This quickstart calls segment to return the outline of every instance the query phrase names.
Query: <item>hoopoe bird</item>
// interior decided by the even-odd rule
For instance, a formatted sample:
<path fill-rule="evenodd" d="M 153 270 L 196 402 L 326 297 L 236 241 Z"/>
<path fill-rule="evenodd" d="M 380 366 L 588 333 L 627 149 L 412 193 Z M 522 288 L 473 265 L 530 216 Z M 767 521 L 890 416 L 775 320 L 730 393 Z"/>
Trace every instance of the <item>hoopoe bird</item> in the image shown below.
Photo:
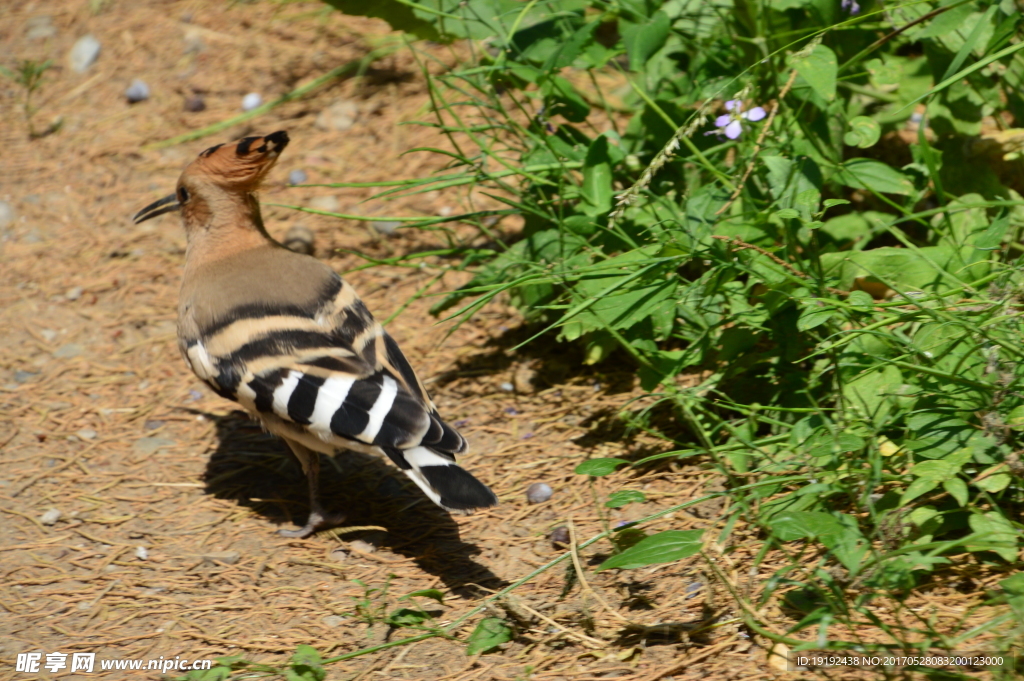
<path fill-rule="evenodd" d="M 285 130 L 207 149 L 182 172 L 175 193 L 149 205 L 133 217 L 136 224 L 171 211 L 179 211 L 188 238 L 178 312 L 178 348 L 191 370 L 220 396 L 234 400 L 285 441 L 301 465 L 309 484 L 310 513 L 304 528 L 279 531 L 283 536 L 302 537 L 341 522 L 344 517 L 327 517 L 318 494 L 319 453 L 332 455 L 343 448 L 390 458 L 435 503 L 449 511 L 467 511 L 497 504 L 494 492 L 454 462 L 467 448 L 466 440 L 442 418 L 398 345 L 373 317 L 352 287 L 328 266 L 310 256 L 292 252 L 271 239 L 264 226 L 255 193 L 290 140 Z"/>

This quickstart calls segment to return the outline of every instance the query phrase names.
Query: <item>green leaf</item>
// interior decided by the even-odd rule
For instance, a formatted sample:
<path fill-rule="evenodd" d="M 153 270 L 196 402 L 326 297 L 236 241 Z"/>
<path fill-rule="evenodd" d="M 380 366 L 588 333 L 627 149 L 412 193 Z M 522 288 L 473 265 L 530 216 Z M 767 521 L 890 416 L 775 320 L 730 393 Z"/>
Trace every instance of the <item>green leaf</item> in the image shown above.
<path fill-rule="evenodd" d="M 799 211 L 792 209 L 783 209 L 776 212 L 775 215 L 776 217 L 784 219 L 789 219 L 798 218 L 800 215 Z"/>
<path fill-rule="evenodd" d="M 860 189 L 867 189 L 878 193 L 908 195 L 914 191 L 913 183 L 899 171 L 890 166 L 875 160 L 863 158 L 854 158 L 842 164 L 836 177 L 839 182 L 847 186 Z"/>
<path fill-rule="evenodd" d="M 442 40 L 442 36 L 432 22 L 421 18 L 410 7 L 395 0 L 325 0 L 328 4 L 343 13 L 352 16 L 366 16 L 382 19 L 388 23 L 393 29 L 410 33 L 419 38 L 437 41 Z"/>
<path fill-rule="evenodd" d="M 549 116 L 560 115 L 570 122 L 583 122 L 587 117 L 590 111 L 590 106 L 569 81 L 560 76 L 554 75 L 545 79 L 541 87 L 541 92 L 544 96 L 544 104 Z"/>
<path fill-rule="evenodd" d="M 805 309 L 797 321 L 797 329 L 800 331 L 808 331 L 824 324 L 835 315 L 836 310 L 834 308 L 811 306 Z"/>
<path fill-rule="evenodd" d="M 287 681 L 323 681 L 326 676 L 326 671 L 323 667 L 320 655 L 316 649 L 308 645 L 300 644 L 293 655 L 285 672 L 284 676 Z"/>
<path fill-rule="evenodd" d="M 1007 426 L 1016 431 L 1024 431 L 1024 404 L 1013 409 L 1007 414 L 1005 419 Z"/>
<path fill-rule="evenodd" d="M 1009 225 L 1009 216 L 1004 216 L 994 220 L 984 232 L 978 234 L 974 240 L 974 247 L 980 250 L 996 250 L 1001 246 Z"/>
<path fill-rule="evenodd" d="M 667 14 L 659 10 L 642 23 L 635 23 L 620 19 L 619 29 L 630 63 L 630 69 L 634 71 L 642 71 L 651 55 L 661 48 L 668 37 L 671 25 L 671 20 Z"/>
<path fill-rule="evenodd" d="M 545 62 L 543 66 L 543 71 L 557 71 L 570 66 L 581 53 L 586 45 L 591 41 L 594 31 L 600 24 L 599 19 L 588 23 L 576 30 L 567 41 L 560 43 L 558 47 Z"/>
<path fill-rule="evenodd" d="M 816 93 L 827 101 L 834 99 L 836 91 L 836 81 L 838 69 L 836 54 L 828 47 L 818 44 L 808 55 L 797 57 L 793 62 L 793 66 L 797 71 Z"/>
<path fill-rule="evenodd" d="M 910 484 L 901 496 L 899 506 L 904 506 L 911 501 L 933 490 L 939 485 L 938 481 L 926 478 L 917 478 Z"/>
<path fill-rule="evenodd" d="M 943 481 L 943 487 L 956 501 L 962 507 L 967 504 L 969 497 L 968 489 L 966 484 L 961 478 L 953 478 Z"/>
<path fill-rule="evenodd" d="M 481 621 L 467 639 L 466 653 L 471 656 L 480 653 L 485 653 L 493 651 L 502 644 L 512 640 L 512 630 L 504 620 L 498 618 L 488 617 Z"/>
<path fill-rule="evenodd" d="M 1002 491 L 1009 485 L 1012 480 L 1011 474 L 999 473 L 979 480 L 975 485 L 981 489 L 991 493 L 996 493 Z"/>
<path fill-rule="evenodd" d="M 881 132 L 881 128 L 877 121 L 867 116 L 857 116 L 849 121 L 849 130 L 844 137 L 844 141 L 847 145 L 862 148 L 868 148 L 874 146 L 880 138 Z"/>
<path fill-rule="evenodd" d="M 619 465 L 628 463 L 627 461 L 619 458 L 597 458 L 585 461 L 579 464 L 575 469 L 575 473 L 583 475 L 589 475 L 599 477 L 608 475 L 613 472 Z"/>
<path fill-rule="evenodd" d="M 634 490 L 620 490 L 611 494 L 608 501 L 604 504 L 608 508 L 620 508 L 630 503 L 641 503 L 646 501 L 646 497 L 642 492 Z"/>
<path fill-rule="evenodd" d="M 959 472 L 960 466 L 944 459 L 937 460 L 929 460 L 916 463 L 910 471 L 915 477 L 937 482 L 941 482 L 952 477 Z"/>
<path fill-rule="evenodd" d="M 613 568 L 624 569 L 634 569 L 650 565 L 673 562 L 694 555 L 701 550 L 703 543 L 703 530 L 692 530 L 682 531 L 670 530 L 647 537 L 625 551 L 609 558 L 598 567 L 596 571 L 600 571 Z"/>
<path fill-rule="evenodd" d="M 409 608 L 400 608 L 389 614 L 385 621 L 389 625 L 396 628 L 417 626 L 430 618 L 428 614 L 420 610 Z"/>
<path fill-rule="evenodd" d="M 971 545 L 967 543 L 966 548 L 970 551 L 993 551 L 1009 562 L 1016 560 L 1017 554 L 1017 545 L 1021 534 L 1003 515 L 996 511 L 992 511 L 984 514 L 972 514 L 969 519 L 969 524 L 974 533 L 970 538 L 985 544 Z"/>
<path fill-rule="evenodd" d="M 412 592 L 400 598 L 403 599 L 407 599 L 415 597 L 423 597 L 432 599 L 443 605 L 444 604 L 443 597 L 443 593 L 437 589 L 425 589 Z"/>
<path fill-rule="evenodd" d="M 597 215 L 609 212 L 612 207 L 613 192 L 612 183 L 612 164 L 609 152 L 609 140 L 607 136 L 601 135 L 594 140 L 588 149 L 584 162 L 582 192 L 590 206 L 585 210 L 588 214 Z"/>

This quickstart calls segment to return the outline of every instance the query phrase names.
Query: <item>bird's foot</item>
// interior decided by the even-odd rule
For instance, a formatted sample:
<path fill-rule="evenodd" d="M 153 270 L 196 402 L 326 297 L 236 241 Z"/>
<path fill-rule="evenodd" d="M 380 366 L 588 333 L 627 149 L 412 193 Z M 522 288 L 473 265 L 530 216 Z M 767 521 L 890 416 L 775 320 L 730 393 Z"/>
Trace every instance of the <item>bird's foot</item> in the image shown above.
<path fill-rule="evenodd" d="M 304 538 L 317 532 L 339 526 L 344 522 L 346 518 L 345 514 L 327 514 L 320 511 L 312 511 L 308 517 L 307 522 L 302 528 L 292 530 L 278 529 L 278 535 L 289 538 Z"/>

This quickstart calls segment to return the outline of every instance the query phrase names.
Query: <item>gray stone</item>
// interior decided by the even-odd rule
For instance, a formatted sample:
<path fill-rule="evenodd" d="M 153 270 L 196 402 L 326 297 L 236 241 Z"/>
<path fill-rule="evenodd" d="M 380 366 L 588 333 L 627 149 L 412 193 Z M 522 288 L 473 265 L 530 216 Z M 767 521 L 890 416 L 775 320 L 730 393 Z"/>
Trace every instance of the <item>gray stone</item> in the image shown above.
<path fill-rule="evenodd" d="M 305 171 L 301 169 L 295 169 L 289 172 L 288 181 L 290 185 L 298 185 L 303 184 L 307 181 L 308 177 Z"/>
<path fill-rule="evenodd" d="M 69 54 L 69 60 L 72 70 L 78 73 L 82 73 L 88 70 L 91 65 L 97 60 L 101 50 L 101 44 L 95 37 L 90 34 L 82 37 L 78 39 Z"/>
<path fill-rule="evenodd" d="M 56 358 L 67 359 L 76 357 L 80 355 L 84 352 L 84 348 L 82 345 L 74 343 L 70 343 L 62 346 L 56 350 L 52 355 Z"/>
<path fill-rule="evenodd" d="M 339 199 L 332 195 L 328 195 L 324 196 L 318 196 L 310 200 L 309 207 L 315 210 L 334 213 L 338 212 L 340 205 Z"/>
<path fill-rule="evenodd" d="M 137 453 L 147 455 L 153 454 L 160 449 L 166 447 L 173 446 L 178 443 L 174 440 L 169 438 L 153 437 L 145 437 L 136 440 L 133 446 L 133 450 Z"/>
<path fill-rule="evenodd" d="M 37 376 L 38 376 L 38 372 L 34 372 L 21 370 L 16 370 L 14 377 L 15 383 L 22 384 L 30 381 Z"/>
<path fill-rule="evenodd" d="M 140 560 L 144 561 L 148 559 L 148 549 L 144 546 L 137 546 L 135 552 L 135 556 Z"/>
<path fill-rule="evenodd" d="M 57 29 L 53 25 L 51 16 L 46 15 L 30 17 L 26 23 L 26 38 L 29 40 L 40 40 L 54 37 L 57 33 Z"/>
<path fill-rule="evenodd" d="M 200 112 L 206 109 L 205 100 L 199 94 L 188 97 L 185 101 L 184 106 L 185 111 L 190 112 Z"/>
<path fill-rule="evenodd" d="M 62 512 L 55 508 L 50 508 L 39 517 L 39 521 L 44 525 L 51 526 L 55 524 L 62 516 Z"/>
<path fill-rule="evenodd" d="M 312 231 L 301 225 L 295 225 L 288 230 L 282 243 L 287 248 L 295 252 L 308 255 L 312 255 L 315 249 L 315 237 Z"/>
<path fill-rule="evenodd" d="M 80 438 L 84 440 L 89 440 L 93 439 L 97 436 L 97 432 L 92 429 L 87 428 L 79 430 L 75 434 Z"/>
<path fill-rule="evenodd" d="M 548 485 L 544 483 L 533 483 L 528 488 L 526 494 L 528 503 L 533 504 L 538 504 L 549 500 L 553 494 L 552 488 Z"/>
<path fill-rule="evenodd" d="M 509 382 L 502 382 L 499 387 L 502 391 L 509 392 L 513 392 L 515 388 L 513 384 Z"/>
<path fill-rule="evenodd" d="M 84 288 L 81 286 L 76 286 L 66 291 L 65 297 L 70 301 L 75 301 L 81 298 L 84 292 Z"/>
<path fill-rule="evenodd" d="M 241 104 L 243 111 L 250 111 L 259 107 L 262 103 L 262 96 L 258 93 L 253 92 L 247 94 L 244 96 Z"/>
<path fill-rule="evenodd" d="M 150 96 L 150 89 L 147 83 L 139 79 L 133 79 L 131 83 L 125 92 L 125 96 L 129 103 L 135 103 L 147 100 Z"/>
<path fill-rule="evenodd" d="M 357 104 L 350 100 L 338 99 L 320 113 L 316 120 L 315 125 L 322 130 L 338 132 L 345 131 L 351 128 L 357 120 L 359 112 Z"/>
<path fill-rule="evenodd" d="M 343 624 L 346 619 L 342 617 L 337 615 L 330 615 L 323 617 L 321 621 L 328 627 L 335 628 Z"/>
<path fill-rule="evenodd" d="M 395 233 L 398 228 L 402 226 L 403 223 L 399 221 L 371 221 L 371 227 L 376 231 L 381 234 L 390 236 Z"/>
<path fill-rule="evenodd" d="M 0 201 L 0 230 L 11 224 L 16 219 L 16 213 L 13 207 L 8 203 L 4 201 Z"/>
<path fill-rule="evenodd" d="M 241 555 L 238 551 L 215 551 L 213 552 L 208 552 L 201 555 L 202 560 L 207 563 L 222 563 L 226 565 L 232 565 L 236 564 L 240 561 Z"/>

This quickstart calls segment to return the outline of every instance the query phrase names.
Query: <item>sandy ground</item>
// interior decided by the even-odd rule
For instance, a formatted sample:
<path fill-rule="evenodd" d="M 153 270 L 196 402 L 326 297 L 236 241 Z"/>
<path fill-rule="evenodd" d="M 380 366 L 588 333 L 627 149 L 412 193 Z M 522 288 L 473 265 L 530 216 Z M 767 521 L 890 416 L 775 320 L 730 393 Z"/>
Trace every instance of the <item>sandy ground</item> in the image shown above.
<path fill-rule="evenodd" d="M 442 157 L 404 150 L 445 144 L 432 130 L 401 123 L 427 118 L 428 101 L 422 77 L 408 51 L 378 60 L 361 78 L 343 77 L 256 118 L 206 137 L 156 150 L 150 145 L 239 115 L 243 95 L 258 91 L 267 102 L 396 38 L 381 22 L 345 18 L 317 4 L 205 3 L 194 1 L 46 0 L 8 5 L 0 15 L 0 64 L 53 59 L 35 96 L 34 130 L 44 130 L 60 116 L 58 132 L 31 140 L 20 88 L 5 79 L 0 86 L 0 197 L 13 211 L 0 239 L 0 679 L 165 679 L 154 671 L 15 673 L 18 653 L 95 653 L 98 659 L 210 658 L 232 654 L 279 666 L 303 643 L 328 658 L 418 634 L 379 622 L 415 590 L 440 589 L 445 604 L 418 599 L 440 625 L 456 620 L 495 592 L 563 553 L 548 536 L 571 520 L 580 538 L 592 537 L 608 523 L 639 518 L 705 492 L 710 473 L 672 463 L 591 481 L 571 471 L 589 457 L 634 457 L 667 449 L 661 442 L 626 432 L 614 416 L 640 390 L 626 365 L 583 371 L 570 350 L 541 342 L 516 353 L 509 349 L 526 336 L 514 311 L 495 303 L 456 330 L 429 315 L 430 296 L 418 297 L 387 325 L 427 384 L 446 419 L 459 425 L 472 444 L 464 463 L 499 494 L 501 506 L 467 517 L 451 517 L 433 506 L 391 466 L 367 457 L 344 454 L 326 467 L 321 489 L 330 509 L 348 513 L 350 524 L 380 528 L 292 541 L 274 533 L 305 518 L 307 504 L 302 473 L 283 445 L 191 376 L 176 350 L 174 321 L 185 239 L 175 215 L 134 226 L 132 213 L 172 190 L 181 168 L 203 148 L 251 133 L 287 129 L 293 139 L 263 194 L 263 202 L 331 206 L 340 212 L 374 216 L 435 215 L 465 208 L 462 195 L 433 193 L 382 203 L 367 189 L 289 188 L 288 172 L 302 168 L 310 182 L 367 182 L 421 176 L 443 167 Z M 700 557 L 635 571 L 591 572 L 610 550 L 599 542 L 580 555 L 592 593 L 583 593 L 564 563 L 516 589 L 517 603 L 490 613 L 516 621 L 516 638 L 495 654 L 467 658 L 464 640 L 482 615 L 472 616 L 454 635 L 388 648 L 328 666 L 328 679 L 554 680 L 759 679 L 780 673 L 766 662 L 765 642 L 739 627 L 732 600 L 713 581 Z M 317 254 L 353 283 L 379 318 L 385 319 L 418 294 L 448 291 L 465 281 L 456 272 L 434 280 L 447 262 L 428 257 L 423 267 L 366 267 L 362 257 L 388 258 L 447 245 L 439 233 L 406 228 L 386 237 L 360 221 L 331 219 L 268 206 L 267 227 L 278 239 L 298 223 L 315 232 Z M 655 522 L 655 530 L 714 527 L 722 507 L 712 505 Z M 101 42 L 99 58 L 82 74 L 69 68 L 68 51 L 86 33 Z M 742 561 L 759 548 L 754 536 L 737 529 L 734 541 L 751 540 L 723 559 L 723 570 L 740 580 Z M 643 489 L 649 501 L 617 510 L 602 508 L 610 490 Z M 348 129 L 324 130 L 316 118 L 332 105 L 353 115 Z M 150 99 L 129 105 L 123 93 L 135 77 L 149 84 Z M 553 487 L 551 501 L 529 505 L 524 490 L 537 481 Z M 186 101 L 199 96 L 206 110 L 188 111 Z"/>

